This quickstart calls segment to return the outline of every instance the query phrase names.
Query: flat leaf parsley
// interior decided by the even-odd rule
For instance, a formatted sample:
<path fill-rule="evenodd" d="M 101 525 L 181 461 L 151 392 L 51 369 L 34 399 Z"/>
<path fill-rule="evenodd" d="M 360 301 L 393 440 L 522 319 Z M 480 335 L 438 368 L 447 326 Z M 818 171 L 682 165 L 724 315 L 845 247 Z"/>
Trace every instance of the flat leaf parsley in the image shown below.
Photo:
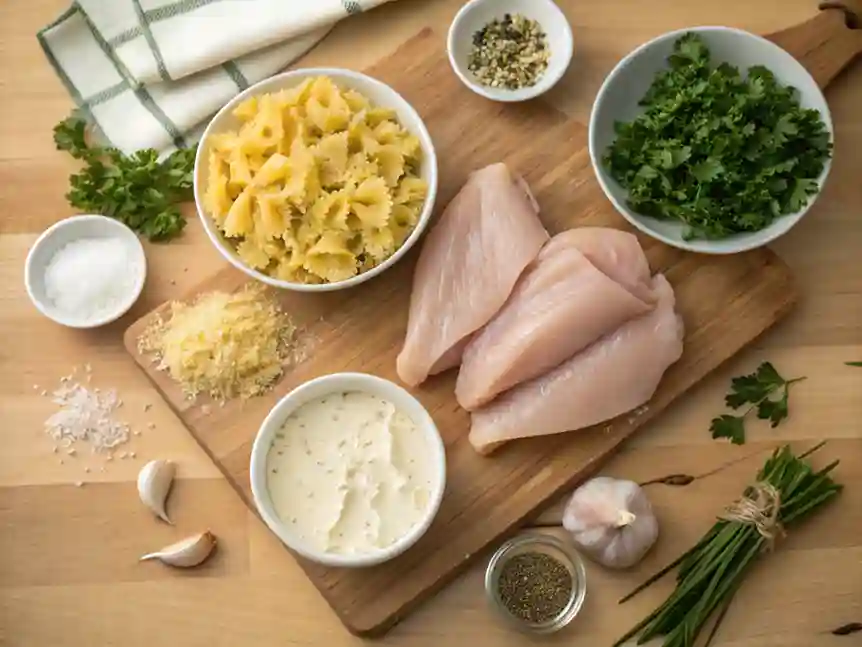
<path fill-rule="evenodd" d="M 659 73 L 640 103 L 646 111 L 632 122 L 616 123 L 616 139 L 605 153 L 604 164 L 615 179 L 628 191 L 630 208 L 644 215 L 686 223 L 686 238 L 720 239 L 737 233 L 761 230 L 781 216 L 801 210 L 818 188 L 817 180 L 833 150 L 829 134 L 817 110 L 800 108 L 796 89 L 780 85 L 770 70 L 760 65 L 749 68 L 745 78 L 737 68 L 724 62 L 712 68 L 708 48 L 698 35 L 689 32 L 678 39 L 668 60 L 669 68 Z"/>
<path fill-rule="evenodd" d="M 732 409 L 737 410 L 744 406 L 749 405 L 740 415 L 725 414 L 712 419 L 710 430 L 713 438 L 727 438 L 734 444 L 744 444 L 745 440 L 744 418 L 751 412 L 756 410 L 758 419 L 769 420 L 772 428 L 776 427 L 788 416 L 789 388 L 791 384 L 804 380 L 805 376 L 787 380 L 782 377 L 770 362 L 763 362 L 754 373 L 733 378 L 731 382 L 731 390 L 725 397 L 725 404 Z"/>
<path fill-rule="evenodd" d="M 192 180 L 195 152 L 194 148 L 178 150 L 160 162 L 157 151 L 149 148 L 127 156 L 115 148 L 103 148 L 89 144 L 86 139 L 86 123 L 73 115 L 54 127 L 54 141 L 58 149 L 65 151 L 85 164 L 81 171 L 70 176 L 70 191 L 65 195 L 71 205 L 81 210 L 115 218 L 151 240 L 164 240 L 180 234 L 186 221 L 177 207 L 178 203 L 190 200 L 192 196 Z"/>

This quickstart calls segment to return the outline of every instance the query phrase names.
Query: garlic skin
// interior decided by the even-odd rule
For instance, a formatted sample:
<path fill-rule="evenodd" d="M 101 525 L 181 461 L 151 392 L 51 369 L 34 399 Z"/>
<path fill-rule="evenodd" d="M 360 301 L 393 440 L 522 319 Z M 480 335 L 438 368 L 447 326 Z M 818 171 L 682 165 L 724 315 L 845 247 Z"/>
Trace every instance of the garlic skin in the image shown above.
<path fill-rule="evenodd" d="M 563 517 L 563 526 L 571 533 L 574 543 L 595 561 L 609 568 L 620 569 L 631 567 L 640 561 L 654 544 L 658 536 L 658 523 L 650 503 L 641 487 L 632 481 L 597 476 L 575 490 L 566 506 Z"/>
<path fill-rule="evenodd" d="M 158 551 L 141 556 L 139 561 L 157 559 L 171 566 L 185 568 L 197 566 L 207 559 L 212 553 L 217 543 L 216 538 L 209 530 L 189 537 L 165 547 Z"/>
<path fill-rule="evenodd" d="M 137 486 L 140 499 L 154 514 L 167 523 L 172 524 L 165 510 L 165 504 L 173 482 L 176 466 L 171 460 L 153 460 L 148 463 L 140 470 L 137 481 Z"/>

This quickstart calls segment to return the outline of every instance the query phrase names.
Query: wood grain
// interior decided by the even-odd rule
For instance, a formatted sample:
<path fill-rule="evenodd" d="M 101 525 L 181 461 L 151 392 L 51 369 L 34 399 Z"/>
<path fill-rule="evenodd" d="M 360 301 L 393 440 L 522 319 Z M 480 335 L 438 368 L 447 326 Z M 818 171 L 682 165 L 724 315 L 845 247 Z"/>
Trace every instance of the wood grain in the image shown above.
<path fill-rule="evenodd" d="M 811 19 L 799 25 L 769 35 L 768 38 L 796 56 L 804 64 L 820 87 L 825 87 L 862 52 L 862 24 L 858 24 L 859 19 L 851 0 L 820 3 L 821 11 Z"/>
<path fill-rule="evenodd" d="M 23 287 L 22 270 L 27 250 L 43 229 L 73 212 L 63 198 L 74 162 L 52 147 L 50 128 L 69 112 L 70 100 L 45 61 L 33 34 L 67 7 L 69 0 L 9 0 L 0 3 L 0 306 L 0 425 L 4 443 L 0 458 L 0 644 L 12 647 L 148 647 L 170 641 L 191 647 L 266 647 L 276 643 L 293 647 L 357 647 L 365 643 L 346 632 L 297 564 L 243 503 L 126 352 L 120 335 L 131 322 L 167 299 L 180 297 L 224 265 L 193 216 L 182 239 L 166 245 L 145 244 L 150 272 L 142 299 L 123 321 L 99 331 L 83 332 L 59 328 L 32 309 Z M 804 448 L 823 438 L 831 439 L 818 461 L 843 460 L 835 476 L 847 487 L 830 508 L 799 527 L 748 577 L 712 647 L 838 647 L 854 645 L 859 634 L 836 637 L 830 631 L 862 619 L 862 426 L 862 370 L 843 366 L 845 361 L 862 359 L 862 244 L 860 175 L 862 67 L 858 62 L 837 77 L 827 93 L 836 133 L 835 159 L 828 184 L 811 213 L 773 246 L 794 272 L 802 297 L 789 317 L 694 388 L 631 438 L 601 471 L 609 475 L 646 480 L 671 474 L 722 471 L 684 487 L 650 486 L 648 491 L 663 528 L 656 548 L 632 571 L 614 573 L 587 563 L 588 595 L 583 612 L 568 630 L 546 641 L 550 644 L 607 645 L 663 599 L 668 581 L 620 607 L 616 600 L 695 541 L 722 507 L 746 485 L 767 451 L 785 441 Z M 575 59 L 547 100 L 569 117 L 586 124 L 596 90 L 615 63 L 634 47 L 666 31 L 692 25 L 721 24 L 767 34 L 804 22 L 815 13 L 816 0 L 727 0 L 717 3 L 653 0 L 645 12 L 642 0 L 558 0 L 576 35 Z M 93 365 L 95 385 L 117 388 L 125 401 L 122 417 L 143 432 L 129 443 L 138 458 L 107 464 L 105 473 L 85 455 L 60 465 L 41 426 L 55 408 L 31 386 L 50 386 L 84 361 Z M 440 52 L 445 48 L 445 31 L 463 0 L 400 0 L 343 22 L 298 65 L 367 68 L 425 26 L 433 26 Z M 536 641 L 499 625 L 482 597 L 483 559 L 379 641 L 386 646 L 419 647 L 486 642 L 499 647 L 526 647 Z M 748 428 L 749 444 L 739 448 L 709 439 L 708 420 L 718 413 L 730 377 L 752 369 L 767 358 L 785 374 L 809 376 L 794 393 L 789 420 L 776 429 L 757 423 Z M 177 571 L 135 561 L 138 555 L 207 525 L 222 539 L 217 560 L 202 571 Z M 143 461 L 169 457 L 180 464 L 176 496 L 169 501 L 176 528 L 152 521 L 135 498 L 134 480 Z M 561 505 L 555 503 L 539 520 L 558 522 Z"/>
<path fill-rule="evenodd" d="M 647 410 L 640 416 L 630 414 L 583 432 L 515 442 L 491 458 L 479 458 L 468 443 L 469 416 L 457 406 L 453 393 L 454 370 L 413 391 L 433 416 L 445 439 L 448 463 L 447 491 L 434 525 L 415 547 L 394 561 L 371 570 L 328 569 L 301 560 L 303 568 L 350 631 L 362 635 L 379 635 L 462 570 L 490 544 L 509 532 L 556 494 L 594 473 L 629 435 L 786 314 L 797 299 L 789 269 L 768 249 L 726 258 L 687 254 L 642 237 L 652 269 L 665 273 L 675 288 L 678 306 L 687 328 L 683 358 L 669 370 Z M 435 47 L 435 35 L 426 30 L 370 71 L 404 95 L 422 113 L 441 159 L 440 208 L 448 202 L 472 170 L 501 159 L 527 179 L 540 205 L 543 222 L 552 234 L 579 225 L 625 226 L 594 181 L 584 127 L 539 102 L 512 107 L 487 102 L 467 92 L 451 74 L 444 54 Z M 302 337 L 312 349 L 309 359 L 289 372 L 266 398 L 218 407 L 201 400 L 191 404 L 165 373 L 156 371 L 150 358 L 137 354 L 137 338 L 156 316 L 167 316 L 168 303 L 131 325 L 125 336 L 126 346 L 211 457 L 253 508 L 248 475 L 250 448 L 261 421 L 277 399 L 306 380 L 322 374 L 344 371 L 366 371 L 396 381 L 395 358 L 403 342 L 416 249 L 403 261 L 377 279 L 348 292 L 316 296 L 286 292 L 271 292 L 287 312 L 295 313 Z M 247 282 L 247 276 L 227 267 L 187 297 L 208 290 L 234 291 Z M 458 104 L 455 116 L 449 107 Z"/>

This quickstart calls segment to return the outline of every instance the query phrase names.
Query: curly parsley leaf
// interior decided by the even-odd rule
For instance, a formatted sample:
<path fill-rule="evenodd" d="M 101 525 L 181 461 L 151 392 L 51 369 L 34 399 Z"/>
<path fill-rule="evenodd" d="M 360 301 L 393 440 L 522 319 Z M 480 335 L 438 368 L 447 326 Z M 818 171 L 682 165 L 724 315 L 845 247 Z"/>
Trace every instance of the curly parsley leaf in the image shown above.
<path fill-rule="evenodd" d="M 83 169 L 70 176 L 70 188 L 66 196 L 71 205 L 81 210 L 113 217 L 153 241 L 166 240 L 179 234 L 187 223 L 176 205 L 192 199 L 192 183 L 195 149 L 179 149 L 160 162 L 157 151 L 148 148 L 126 156 L 115 148 L 104 148 L 88 144 L 86 134 L 86 121 L 72 115 L 54 127 L 54 141 L 57 148 L 84 162 Z"/>
<path fill-rule="evenodd" d="M 744 421 L 751 411 L 756 411 L 757 418 L 770 421 L 771 427 L 776 427 L 789 415 L 789 388 L 791 384 L 807 378 L 801 377 L 785 380 L 770 362 L 763 362 L 753 373 L 732 378 L 730 391 L 725 397 L 725 402 L 728 407 L 736 410 L 748 404 L 750 406 L 739 415 L 724 414 L 713 419 L 709 428 L 713 438 L 728 438 L 733 444 L 745 444 L 745 432 Z"/>
<path fill-rule="evenodd" d="M 684 222 L 687 237 L 714 239 L 762 229 L 783 215 L 800 211 L 818 190 L 817 180 L 833 150 L 829 134 L 817 110 L 801 108 L 795 88 L 782 86 L 769 69 L 762 66 L 751 67 L 745 76 L 728 63 L 711 66 L 709 50 L 697 34 L 689 33 L 677 39 L 666 70 L 659 72 L 641 102 L 646 111 L 633 121 L 615 124 L 616 139 L 604 154 L 604 164 L 615 179 L 628 191 L 629 207 L 643 215 Z"/>

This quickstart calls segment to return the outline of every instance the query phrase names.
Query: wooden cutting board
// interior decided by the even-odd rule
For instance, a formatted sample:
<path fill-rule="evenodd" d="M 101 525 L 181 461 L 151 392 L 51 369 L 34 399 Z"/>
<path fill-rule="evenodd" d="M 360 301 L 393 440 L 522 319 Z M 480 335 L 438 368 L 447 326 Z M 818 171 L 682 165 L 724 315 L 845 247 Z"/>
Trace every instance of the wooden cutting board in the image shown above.
<path fill-rule="evenodd" d="M 304 570 L 351 632 L 361 635 L 380 635 L 459 573 L 465 566 L 557 495 L 593 474 L 624 440 L 710 372 L 788 313 L 797 297 L 789 269 L 767 249 L 730 257 L 691 256 L 641 237 L 654 271 L 664 272 L 675 287 L 679 309 L 686 323 L 685 353 L 667 373 L 647 410 L 639 417 L 624 416 L 610 424 L 577 433 L 513 442 L 487 459 L 476 455 L 467 441 L 468 417 L 454 402 L 454 372 L 432 379 L 414 392 L 431 413 L 446 441 L 449 472 L 445 498 L 434 524 L 417 545 L 392 562 L 368 570 L 329 569 L 301 560 Z M 544 223 L 552 234 L 580 224 L 627 228 L 595 183 L 586 147 L 586 128 L 540 102 L 512 106 L 487 102 L 464 88 L 448 68 L 442 35 L 424 31 L 369 71 L 401 92 L 423 116 L 437 148 L 440 170 L 438 213 L 455 194 L 471 170 L 501 160 L 526 178 L 540 203 Z M 271 394 L 253 401 L 203 408 L 207 401 L 187 402 L 175 384 L 136 351 L 136 337 L 168 303 L 134 323 L 124 335 L 127 349 L 248 505 L 253 508 L 248 475 L 250 449 L 261 420 L 280 397 L 302 382 L 319 375 L 346 370 L 367 372 L 397 381 L 394 361 L 404 336 L 412 273 L 418 248 L 380 277 L 349 291 L 315 295 L 273 292 L 313 347 L 308 359 L 285 376 Z M 233 292 L 247 282 L 246 276 L 227 266 L 186 295 L 215 289 Z M 825 85 L 839 70 L 822 39 L 812 39 L 806 30 L 808 50 L 824 63 L 816 78 Z M 825 12 L 817 19 L 825 30 L 843 27 L 840 14 Z"/>

